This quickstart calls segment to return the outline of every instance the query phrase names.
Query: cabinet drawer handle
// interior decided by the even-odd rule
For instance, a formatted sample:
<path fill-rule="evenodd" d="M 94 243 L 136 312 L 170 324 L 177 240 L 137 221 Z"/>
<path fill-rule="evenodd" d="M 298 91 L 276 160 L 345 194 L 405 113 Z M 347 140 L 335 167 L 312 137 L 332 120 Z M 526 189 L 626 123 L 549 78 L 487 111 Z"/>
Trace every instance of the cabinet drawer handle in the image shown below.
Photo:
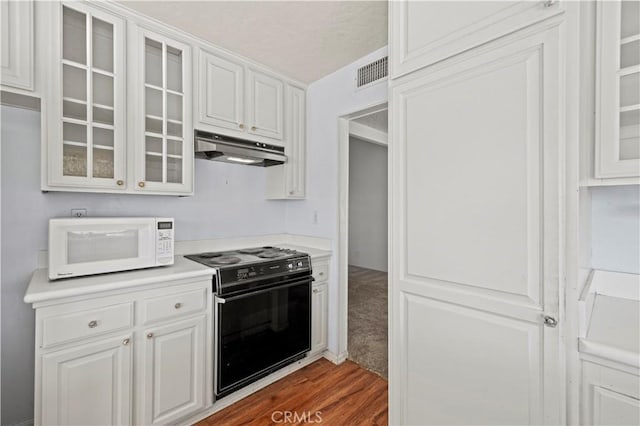
<path fill-rule="evenodd" d="M 175 309 L 180 309 L 182 307 L 182 303 L 179 302 L 174 305 Z"/>
<path fill-rule="evenodd" d="M 155 335 L 151 332 L 150 332 L 145 336 L 149 339 L 150 339 Z"/>
<path fill-rule="evenodd" d="M 252 126 L 251 129 L 252 131 L 256 131 L 257 129 L 257 127 L 256 126 Z"/>
<path fill-rule="evenodd" d="M 138 183 L 138 185 L 140 188 L 144 188 L 145 187 L 145 183 L 146 182 L 142 181 Z"/>
<path fill-rule="evenodd" d="M 240 129 L 244 129 L 245 126 L 243 125 L 245 124 L 239 123 L 238 126 Z"/>
<path fill-rule="evenodd" d="M 89 322 L 88 325 L 89 328 L 93 328 L 97 327 L 98 323 L 97 320 L 93 320 Z"/>
<path fill-rule="evenodd" d="M 324 274 L 324 272 L 319 272 L 319 276 L 323 276 Z"/>
<path fill-rule="evenodd" d="M 117 184 L 118 186 L 122 186 L 124 185 L 124 181 L 122 180 L 117 180 Z"/>
<path fill-rule="evenodd" d="M 127 338 L 123 340 L 123 345 L 125 345 L 125 346 L 129 344 L 130 343 L 130 339 L 128 338 Z"/>

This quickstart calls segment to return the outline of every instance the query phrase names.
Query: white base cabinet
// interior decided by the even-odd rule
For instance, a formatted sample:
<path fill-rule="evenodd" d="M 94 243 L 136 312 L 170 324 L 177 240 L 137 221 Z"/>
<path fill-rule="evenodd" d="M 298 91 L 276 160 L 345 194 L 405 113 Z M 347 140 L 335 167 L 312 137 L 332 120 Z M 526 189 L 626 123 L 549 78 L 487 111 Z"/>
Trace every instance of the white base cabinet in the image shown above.
<path fill-rule="evenodd" d="M 105 424 L 122 425 L 131 424 L 132 352 L 131 333 L 126 333 L 119 336 L 105 338 L 90 344 L 75 345 L 64 349 L 45 353 L 41 358 L 42 366 L 42 400 L 41 417 L 36 423 L 46 425 L 100 425 Z"/>
<path fill-rule="evenodd" d="M 138 361 L 141 389 L 144 393 L 136 423 L 146 425 L 167 424 L 205 408 L 205 361 L 204 334 L 207 327 L 207 315 L 202 315 L 191 319 L 157 327 L 149 327 L 140 336 L 142 350 Z"/>
<path fill-rule="evenodd" d="M 74 298 L 36 304 L 36 336 L 35 425 L 123 425 L 136 424 L 145 425 L 175 423 L 200 411 L 213 403 L 213 376 L 210 365 L 212 357 L 211 277 L 152 284 L 145 289 L 112 291 L 102 297 Z"/>
<path fill-rule="evenodd" d="M 312 298 L 311 307 L 312 311 L 311 330 L 311 350 L 309 356 L 320 353 L 327 349 L 328 343 L 328 273 L 329 267 L 328 260 L 321 260 L 312 262 L 314 282 L 312 286 Z"/>
<path fill-rule="evenodd" d="M 585 361 L 583 367 L 582 405 L 581 424 L 589 426 L 594 425 L 612 426 L 617 425 L 640 425 L 640 378 L 638 369 L 613 364 L 609 366 L 602 365 L 593 362 Z"/>

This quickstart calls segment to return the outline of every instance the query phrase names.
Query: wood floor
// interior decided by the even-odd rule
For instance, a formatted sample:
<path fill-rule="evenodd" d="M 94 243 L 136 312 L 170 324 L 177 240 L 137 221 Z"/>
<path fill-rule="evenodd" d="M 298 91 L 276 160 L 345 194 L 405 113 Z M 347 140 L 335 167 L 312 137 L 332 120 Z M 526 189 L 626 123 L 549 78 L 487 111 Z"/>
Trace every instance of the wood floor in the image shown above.
<path fill-rule="evenodd" d="M 227 408 L 199 422 L 196 426 L 239 425 L 286 425 L 315 424 L 345 426 L 350 425 L 388 425 L 387 381 L 349 361 L 337 366 L 325 359 L 320 359 Z"/>

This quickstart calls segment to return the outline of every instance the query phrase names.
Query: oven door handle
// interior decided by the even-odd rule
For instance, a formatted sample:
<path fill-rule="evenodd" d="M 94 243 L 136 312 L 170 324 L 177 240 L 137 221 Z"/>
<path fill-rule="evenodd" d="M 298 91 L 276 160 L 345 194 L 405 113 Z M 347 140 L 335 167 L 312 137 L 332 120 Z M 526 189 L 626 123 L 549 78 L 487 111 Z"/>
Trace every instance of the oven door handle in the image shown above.
<path fill-rule="evenodd" d="M 216 296 L 214 296 L 215 303 L 218 304 L 224 304 L 226 303 L 226 299 Z"/>
<path fill-rule="evenodd" d="M 253 296 L 260 294 L 291 287 L 300 285 L 309 284 L 313 281 L 312 277 L 308 277 L 301 279 L 293 280 L 282 284 L 258 290 L 251 291 L 244 293 L 228 297 L 223 299 L 217 297 L 215 298 L 223 301 L 221 302 L 216 301 L 216 303 L 226 303 L 227 300 L 235 300 Z"/>

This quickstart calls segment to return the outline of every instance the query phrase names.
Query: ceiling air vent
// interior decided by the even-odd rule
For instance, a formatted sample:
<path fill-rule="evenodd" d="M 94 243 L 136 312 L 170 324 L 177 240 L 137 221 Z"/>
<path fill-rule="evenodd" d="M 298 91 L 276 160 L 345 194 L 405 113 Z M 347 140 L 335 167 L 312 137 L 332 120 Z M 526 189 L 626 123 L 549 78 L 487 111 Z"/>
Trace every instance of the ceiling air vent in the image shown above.
<path fill-rule="evenodd" d="M 361 88 L 384 78 L 388 77 L 388 55 L 382 58 L 361 67 L 357 71 L 357 83 L 356 87 Z"/>

